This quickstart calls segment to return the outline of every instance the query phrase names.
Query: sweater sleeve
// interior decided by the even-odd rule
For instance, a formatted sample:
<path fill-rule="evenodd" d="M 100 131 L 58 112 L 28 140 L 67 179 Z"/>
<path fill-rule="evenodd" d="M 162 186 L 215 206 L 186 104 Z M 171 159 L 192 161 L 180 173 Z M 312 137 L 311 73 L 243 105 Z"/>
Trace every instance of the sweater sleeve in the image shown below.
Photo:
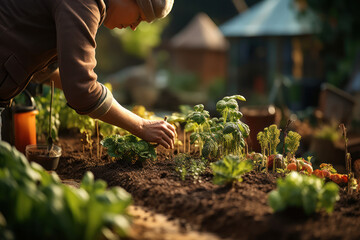
<path fill-rule="evenodd" d="M 84 114 L 97 118 L 103 115 L 110 109 L 113 99 L 111 92 L 105 87 L 97 81 L 97 76 L 94 71 L 96 65 L 95 52 L 96 45 L 95 38 L 101 19 L 101 10 L 95 0 L 61 0 L 55 11 L 54 16 L 56 27 L 58 60 L 62 87 L 69 106 L 76 110 L 77 113 Z"/>

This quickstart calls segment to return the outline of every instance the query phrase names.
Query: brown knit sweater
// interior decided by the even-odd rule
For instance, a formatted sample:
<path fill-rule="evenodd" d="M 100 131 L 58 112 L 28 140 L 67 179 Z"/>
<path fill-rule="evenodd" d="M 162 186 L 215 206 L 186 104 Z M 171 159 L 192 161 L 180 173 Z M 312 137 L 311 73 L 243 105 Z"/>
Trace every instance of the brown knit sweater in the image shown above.
<path fill-rule="evenodd" d="M 95 38 L 98 29 L 104 19 L 106 11 L 106 6 L 103 0 L 1 0 L 0 9 L 0 101 L 9 100 L 21 92 L 32 79 L 35 74 L 45 70 L 51 64 L 57 61 L 59 67 L 62 87 L 69 106 L 73 108 L 80 114 L 86 114 L 95 118 L 99 117 L 104 114 L 110 109 L 112 101 L 112 94 L 101 84 L 97 80 L 97 76 L 93 70 L 96 65 L 95 52 L 96 45 Z"/>

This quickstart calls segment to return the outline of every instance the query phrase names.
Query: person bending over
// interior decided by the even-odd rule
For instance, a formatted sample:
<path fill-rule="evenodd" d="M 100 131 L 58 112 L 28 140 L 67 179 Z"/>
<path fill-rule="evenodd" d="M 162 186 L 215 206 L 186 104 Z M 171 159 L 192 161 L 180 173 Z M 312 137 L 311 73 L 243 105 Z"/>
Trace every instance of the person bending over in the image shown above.
<path fill-rule="evenodd" d="M 97 81 L 97 76 L 94 70 L 96 65 L 95 52 L 96 45 L 95 38 L 98 29 L 102 24 L 109 29 L 130 27 L 134 31 L 142 20 L 150 23 L 155 20 L 166 17 L 172 9 L 173 0 L 1 0 L 0 9 L 0 111 L 11 104 L 11 99 L 23 91 L 29 82 L 43 83 L 50 80 L 54 81 L 56 87 L 62 89 L 66 98 L 68 105 L 79 114 L 87 115 L 127 130 L 133 134 L 149 142 L 155 142 L 167 148 L 174 148 L 175 128 L 165 121 L 146 120 L 121 106 L 113 97 L 110 91 L 103 85 Z"/>

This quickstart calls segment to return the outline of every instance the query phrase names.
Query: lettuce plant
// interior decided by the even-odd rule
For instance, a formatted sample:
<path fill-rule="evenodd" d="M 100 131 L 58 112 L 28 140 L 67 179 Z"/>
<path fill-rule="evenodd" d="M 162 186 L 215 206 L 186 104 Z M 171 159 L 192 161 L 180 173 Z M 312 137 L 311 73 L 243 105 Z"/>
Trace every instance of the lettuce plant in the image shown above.
<path fill-rule="evenodd" d="M 109 155 L 116 158 L 120 160 L 127 160 L 132 162 L 133 164 L 137 162 L 143 163 L 147 160 L 155 160 L 157 156 L 154 146 L 147 142 L 136 137 L 136 136 L 130 134 L 123 136 L 118 135 L 114 135 L 107 137 L 100 142 L 106 148 Z"/>
<path fill-rule="evenodd" d="M 253 166 L 251 161 L 249 160 L 240 160 L 239 156 L 233 155 L 228 155 L 223 158 L 215 163 L 211 163 L 211 167 L 214 175 L 213 182 L 218 185 L 231 184 L 237 181 L 241 182 L 242 180 L 241 176 L 246 173 L 252 170 Z"/>
<path fill-rule="evenodd" d="M 323 180 L 314 176 L 309 176 L 301 174 L 297 172 L 292 172 L 283 179 L 278 179 L 277 184 L 277 189 L 269 193 L 268 200 L 269 204 L 275 212 L 282 211 L 290 207 L 303 209 L 306 214 L 309 215 L 317 211 L 324 210 L 329 213 L 333 212 L 334 204 L 339 198 L 339 187 L 335 183 L 331 182 L 324 184 Z"/>

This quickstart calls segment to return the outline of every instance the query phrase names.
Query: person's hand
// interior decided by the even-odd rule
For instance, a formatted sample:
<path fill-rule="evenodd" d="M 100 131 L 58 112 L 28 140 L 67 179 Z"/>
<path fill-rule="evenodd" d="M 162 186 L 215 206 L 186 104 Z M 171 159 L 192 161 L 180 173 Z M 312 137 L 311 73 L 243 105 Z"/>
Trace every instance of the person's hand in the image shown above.
<path fill-rule="evenodd" d="M 169 148 L 173 149 L 176 135 L 176 131 L 174 126 L 165 121 L 161 120 L 148 120 L 144 119 L 142 125 L 142 126 L 138 132 L 133 135 L 135 135 L 146 141 L 151 142 L 157 143 L 163 146 L 168 149 Z"/>

